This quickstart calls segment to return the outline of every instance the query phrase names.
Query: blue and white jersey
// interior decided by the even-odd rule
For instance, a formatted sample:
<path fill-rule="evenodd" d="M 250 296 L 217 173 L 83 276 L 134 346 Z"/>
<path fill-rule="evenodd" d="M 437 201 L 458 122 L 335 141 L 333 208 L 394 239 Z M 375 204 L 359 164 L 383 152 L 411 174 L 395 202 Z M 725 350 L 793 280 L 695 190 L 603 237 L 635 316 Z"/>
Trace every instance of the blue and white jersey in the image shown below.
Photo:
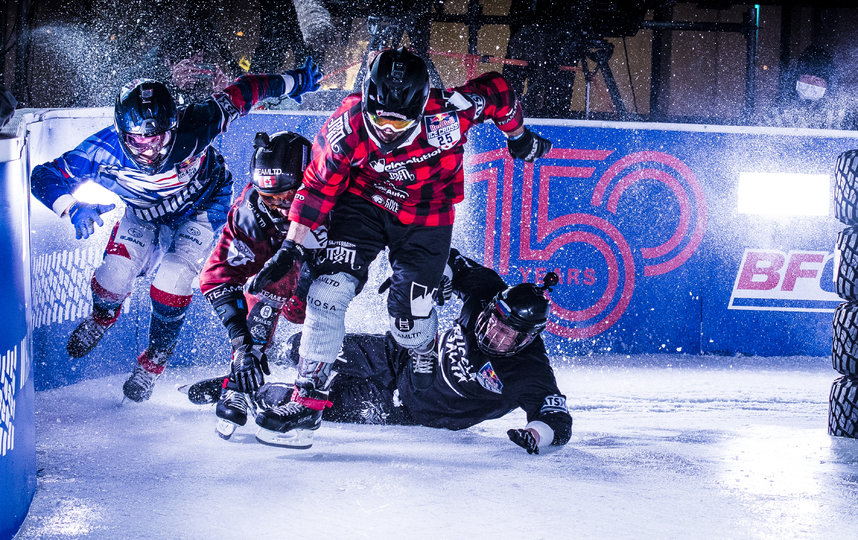
<path fill-rule="evenodd" d="M 171 223 L 202 211 L 208 212 L 210 221 L 220 227 L 225 221 L 231 198 L 232 177 L 225 166 L 223 158 L 211 145 L 215 138 L 226 130 L 233 119 L 246 114 L 255 103 L 263 99 L 282 95 L 287 88 L 282 75 L 245 75 L 209 99 L 180 110 L 175 143 L 161 171 L 156 174 L 146 174 L 123 150 L 116 130 L 112 125 L 89 137 L 74 149 L 54 160 L 36 167 L 31 176 L 31 190 L 39 200 L 62 216 L 74 201 L 70 194 L 82 183 L 90 179 L 116 194 L 138 218 L 155 223 Z"/>

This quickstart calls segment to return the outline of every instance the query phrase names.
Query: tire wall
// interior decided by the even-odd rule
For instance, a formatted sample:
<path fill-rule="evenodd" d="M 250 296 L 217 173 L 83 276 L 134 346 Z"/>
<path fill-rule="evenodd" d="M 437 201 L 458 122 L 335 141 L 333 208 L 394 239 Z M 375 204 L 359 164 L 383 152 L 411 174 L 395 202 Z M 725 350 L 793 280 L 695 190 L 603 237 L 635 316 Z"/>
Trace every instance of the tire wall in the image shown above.
<path fill-rule="evenodd" d="M 11 538 L 23 522 L 36 488 L 35 420 L 34 409 L 33 358 L 29 316 L 32 304 L 30 292 L 31 273 L 27 168 L 23 138 L 0 138 L 0 221 L 4 231 L 0 238 L 0 272 L 4 284 L 0 291 L 0 350 L 0 487 L 0 538 Z"/>
<path fill-rule="evenodd" d="M 831 436 L 854 438 L 858 437 L 858 150 L 849 150 L 839 155 L 835 163 L 833 199 L 834 215 L 845 226 L 835 237 L 835 291 L 843 302 L 836 307 L 832 323 L 832 338 L 831 359 L 833 369 L 843 376 L 833 382 L 829 397 L 829 420 L 828 431 Z"/>

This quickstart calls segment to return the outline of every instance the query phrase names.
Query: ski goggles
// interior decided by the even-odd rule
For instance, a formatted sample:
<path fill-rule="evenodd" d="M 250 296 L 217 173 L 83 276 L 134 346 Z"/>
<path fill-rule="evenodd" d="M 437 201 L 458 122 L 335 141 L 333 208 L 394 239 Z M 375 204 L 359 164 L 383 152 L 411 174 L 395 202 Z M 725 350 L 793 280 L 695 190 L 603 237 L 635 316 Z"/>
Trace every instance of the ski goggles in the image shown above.
<path fill-rule="evenodd" d="M 288 211 L 291 207 L 292 202 L 296 193 L 297 189 L 294 189 L 275 194 L 268 194 L 259 192 L 259 195 L 262 200 L 269 208 L 276 209 L 283 211 Z"/>
<path fill-rule="evenodd" d="M 418 119 L 402 119 L 380 116 L 372 113 L 368 113 L 368 117 L 373 124 L 379 129 L 383 129 L 387 128 L 391 129 L 395 132 L 401 132 L 411 128 L 417 123 Z"/>

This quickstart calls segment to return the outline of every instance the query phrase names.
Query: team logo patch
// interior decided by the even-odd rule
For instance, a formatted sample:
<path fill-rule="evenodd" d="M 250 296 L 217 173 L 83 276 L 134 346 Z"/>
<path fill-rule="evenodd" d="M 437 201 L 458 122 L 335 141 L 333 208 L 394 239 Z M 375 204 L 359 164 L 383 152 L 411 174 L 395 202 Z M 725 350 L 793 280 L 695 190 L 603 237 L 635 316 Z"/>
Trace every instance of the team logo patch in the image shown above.
<path fill-rule="evenodd" d="M 471 365 L 466 355 L 466 343 L 460 327 L 461 326 L 457 325 L 442 338 L 442 346 L 440 352 L 443 356 L 445 362 L 449 364 L 451 373 L 459 383 L 463 383 L 471 381 L 474 377 L 470 370 Z"/>
<path fill-rule="evenodd" d="M 414 328 L 414 321 L 409 318 L 394 318 L 394 324 L 397 330 L 404 333 L 409 332 Z"/>
<path fill-rule="evenodd" d="M 216 102 L 221 109 L 228 123 L 240 116 L 240 111 L 226 94 L 219 92 L 213 95 Z"/>
<path fill-rule="evenodd" d="M 473 102 L 475 109 L 474 118 L 481 118 L 485 109 L 485 98 L 478 94 L 470 93 L 466 96 Z"/>
<path fill-rule="evenodd" d="M 456 112 L 450 112 L 427 116 L 424 119 L 428 143 L 443 150 L 449 149 L 456 145 L 461 139 L 461 129 Z"/>
<path fill-rule="evenodd" d="M 478 370 L 476 378 L 480 385 L 487 390 L 494 393 L 501 394 L 502 392 L 503 385 L 492 366 L 491 362 L 487 362 Z"/>
<path fill-rule="evenodd" d="M 261 324 L 251 326 L 250 331 L 251 335 L 255 341 L 264 342 L 267 338 L 267 328 Z"/>
<path fill-rule="evenodd" d="M 351 127 L 348 121 L 348 113 L 345 113 L 329 122 L 326 137 L 329 144 L 334 151 L 338 153 L 342 152 L 342 149 L 339 143 L 349 135 L 352 131 Z"/>
<path fill-rule="evenodd" d="M 233 266 L 240 266 L 256 260 L 253 252 L 245 243 L 238 239 L 234 239 L 230 244 L 227 255 L 227 262 Z"/>
<path fill-rule="evenodd" d="M 541 414 L 552 412 L 561 413 L 568 413 L 565 396 L 561 395 L 549 395 L 545 397 L 542 407 L 541 407 L 540 411 Z"/>
<path fill-rule="evenodd" d="M 410 294 L 411 314 L 416 317 L 428 317 L 434 305 L 434 295 L 435 289 L 430 289 L 426 286 L 412 281 Z"/>
<path fill-rule="evenodd" d="M 356 264 L 356 249 L 354 249 L 354 244 L 342 242 L 330 242 L 325 252 L 326 260 L 334 264 L 347 265 L 353 270 L 357 270 L 360 266 Z"/>

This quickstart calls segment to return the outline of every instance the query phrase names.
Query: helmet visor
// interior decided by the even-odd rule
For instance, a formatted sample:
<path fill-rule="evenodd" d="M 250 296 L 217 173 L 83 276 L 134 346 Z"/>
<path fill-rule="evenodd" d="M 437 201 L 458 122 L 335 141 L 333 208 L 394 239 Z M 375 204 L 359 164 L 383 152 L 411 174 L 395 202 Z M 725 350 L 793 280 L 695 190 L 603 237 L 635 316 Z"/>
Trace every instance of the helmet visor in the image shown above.
<path fill-rule="evenodd" d="M 527 333 L 518 331 L 504 323 L 492 304 L 479 315 L 475 330 L 478 346 L 483 353 L 494 356 L 510 356 L 522 350 L 535 339 L 536 334 Z"/>
<path fill-rule="evenodd" d="M 147 135 L 128 133 L 124 134 L 124 139 L 126 147 L 137 161 L 141 163 L 148 164 L 158 162 L 160 157 L 165 153 L 172 137 L 171 131 L 167 131 L 162 133 L 153 135 Z"/>

